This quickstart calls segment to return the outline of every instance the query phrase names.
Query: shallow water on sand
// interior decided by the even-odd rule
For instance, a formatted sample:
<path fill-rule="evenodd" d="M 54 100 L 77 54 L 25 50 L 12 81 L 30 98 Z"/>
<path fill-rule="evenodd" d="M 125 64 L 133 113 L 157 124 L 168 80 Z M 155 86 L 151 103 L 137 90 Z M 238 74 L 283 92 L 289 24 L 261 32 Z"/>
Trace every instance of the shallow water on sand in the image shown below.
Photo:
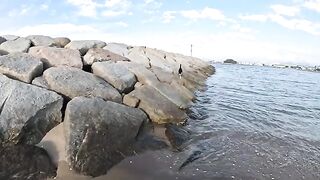
<path fill-rule="evenodd" d="M 126 179 L 136 180 L 191 179 L 284 179 L 320 179 L 320 73 L 305 72 L 288 69 L 277 69 L 266 67 L 215 64 L 217 73 L 208 79 L 206 90 L 197 93 L 197 99 L 189 114 L 190 118 L 186 127 L 193 132 L 192 139 L 184 145 L 186 147 L 180 152 L 174 152 L 168 149 L 148 152 L 134 157 L 129 157 L 114 167 L 107 175 L 95 179 L 111 179 L 115 180 Z M 179 170 L 180 165 L 188 159 L 191 155 L 195 156 L 194 160 Z"/>

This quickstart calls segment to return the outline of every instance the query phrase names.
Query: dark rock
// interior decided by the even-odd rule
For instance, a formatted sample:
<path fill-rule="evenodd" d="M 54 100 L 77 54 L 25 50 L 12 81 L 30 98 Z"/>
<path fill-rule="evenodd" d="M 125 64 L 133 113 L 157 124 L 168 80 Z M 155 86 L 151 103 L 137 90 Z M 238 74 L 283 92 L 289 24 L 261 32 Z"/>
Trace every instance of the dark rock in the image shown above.
<path fill-rule="evenodd" d="M 231 64 L 238 64 L 238 62 L 232 59 L 228 59 L 224 61 L 224 63 Z"/>
<path fill-rule="evenodd" d="M 52 162 L 45 150 L 36 146 L 28 145 L 16 145 L 14 146 L 0 147 L 0 180 L 20 180 L 24 179 L 33 180 L 43 180 L 49 178 L 55 177 L 57 168 Z"/>
<path fill-rule="evenodd" d="M 108 170 L 124 158 L 130 144 L 134 143 L 136 138 L 143 123 L 147 121 L 147 116 L 142 110 L 130 107 L 109 101 L 105 101 L 100 98 L 94 98 L 76 97 L 69 102 L 65 113 L 64 128 L 66 139 L 66 146 L 67 158 L 72 167 L 78 172 L 85 175 L 98 176 L 105 174 Z"/>
<path fill-rule="evenodd" d="M 177 125 L 171 124 L 167 124 L 165 125 L 166 129 L 165 133 L 170 143 L 173 148 L 178 149 L 180 148 L 182 144 L 191 139 L 191 133 L 182 127 Z"/>

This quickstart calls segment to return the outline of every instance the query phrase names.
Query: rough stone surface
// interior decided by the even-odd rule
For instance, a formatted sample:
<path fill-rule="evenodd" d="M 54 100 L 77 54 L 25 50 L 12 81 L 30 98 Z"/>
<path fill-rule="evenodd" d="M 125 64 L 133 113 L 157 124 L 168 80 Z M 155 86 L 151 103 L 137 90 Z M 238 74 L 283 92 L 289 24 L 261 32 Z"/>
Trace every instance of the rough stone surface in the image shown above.
<path fill-rule="evenodd" d="M 117 43 L 108 43 L 103 49 L 109 50 L 110 51 L 121 56 L 126 56 L 129 52 L 129 50 L 133 47 L 129 46 L 125 45 L 127 44 Z"/>
<path fill-rule="evenodd" d="M 42 76 L 35 78 L 32 82 L 32 84 L 37 86 L 42 87 L 46 89 L 49 89 L 49 86 L 43 77 L 44 76 Z"/>
<path fill-rule="evenodd" d="M 106 43 L 102 41 L 96 40 L 74 40 L 76 41 L 72 41 L 65 46 L 65 48 L 79 50 L 82 56 L 84 56 L 87 52 L 89 49 L 94 48 L 102 48 L 106 46 Z"/>
<path fill-rule="evenodd" d="M 68 161 L 75 170 L 83 174 L 94 176 L 104 175 L 112 166 L 124 159 L 122 151 L 126 151 L 126 147 L 130 144 L 134 142 L 140 128 L 144 121 L 147 121 L 147 117 L 144 112 L 138 109 L 129 107 L 109 101 L 105 101 L 100 98 L 94 98 L 76 97 L 68 103 L 65 116 L 64 124 L 64 128 L 66 140 L 66 148 Z"/>
<path fill-rule="evenodd" d="M 19 38 L 19 36 L 13 35 L 3 35 L 1 36 L 7 40 L 7 41 L 11 41 L 15 40 Z M 1 44 L 1 43 L 0 42 L 0 44 Z"/>
<path fill-rule="evenodd" d="M 25 38 L 28 39 L 32 42 L 33 47 L 34 46 L 47 46 L 51 47 L 56 46 L 54 39 L 48 36 L 40 35 L 30 35 Z"/>
<path fill-rule="evenodd" d="M 59 48 L 51 47 L 44 47 L 38 46 L 40 47 L 33 47 L 29 49 L 29 54 L 41 58 L 44 64 L 44 68 L 47 68 L 57 66 L 68 66 L 77 68 L 82 69 L 83 66 L 81 57 L 79 51 L 70 49 Z"/>
<path fill-rule="evenodd" d="M 43 65 L 40 59 L 34 57 L 28 54 L 24 53 L 14 53 L 9 55 L 1 56 L 0 59 L 0 73 L 1 73 L 7 76 L 24 82 L 29 83 L 37 76 L 41 75 L 43 70 Z"/>
<path fill-rule="evenodd" d="M 106 62 L 97 62 L 92 65 L 92 69 L 94 74 L 102 78 L 108 82 L 112 85 L 122 93 L 127 93 L 133 90 L 135 84 L 137 80 L 136 79 L 135 75 L 128 70 L 128 69 L 124 67 L 119 64 Z"/>
<path fill-rule="evenodd" d="M 0 50 L 1 50 L 8 53 L 21 52 L 27 52 L 31 45 L 31 41 L 28 39 L 22 38 L 18 38 L 18 39 L 11 41 L 10 40 L 5 42 L 1 44 L 0 45 Z"/>
<path fill-rule="evenodd" d="M 47 152 L 43 149 L 35 146 L 27 145 L 15 145 L 17 146 L 0 147 L 0 179 L 5 180 L 20 180 L 24 179 L 33 180 L 43 180 L 48 178 L 52 178 L 56 176 L 56 171 L 57 169 L 50 159 Z"/>
<path fill-rule="evenodd" d="M 187 117 L 186 113 L 173 103 L 161 94 L 155 89 L 150 86 L 146 85 L 144 85 L 140 87 L 129 93 L 129 95 L 135 97 L 140 100 L 139 106 L 138 107 L 144 110 L 149 116 L 152 121 L 159 124 L 168 123 L 180 123 L 184 121 Z"/>
<path fill-rule="evenodd" d="M 58 38 L 54 38 L 55 45 L 58 47 L 63 48 L 69 43 L 72 41 L 68 38 L 66 37 L 56 37 Z"/>
<path fill-rule="evenodd" d="M 134 107 L 134 108 L 138 107 L 140 100 L 137 98 L 130 95 L 125 95 L 123 98 L 123 104 L 128 105 L 126 106 Z"/>
<path fill-rule="evenodd" d="M 39 143 L 46 133 L 56 125 L 61 122 L 61 111 L 63 100 L 61 96 L 56 93 L 31 85 L 7 78 L 6 76 L 0 74 L 0 137 L 2 137 L 4 143 L 23 144 L 34 144 Z"/>
<path fill-rule="evenodd" d="M 95 62 L 112 61 L 114 62 L 119 61 L 130 61 L 128 58 L 124 57 L 101 48 L 92 48 L 94 49 L 89 49 L 85 56 L 84 55 L 83 61 L 85 65 L 91 65 Z"/>
<path fill-rule="evenodd" d="M 71 99 L 78 96 L 95 97 L 100 97 L 106 100 L 110 100 L 112 101 L 121 103 L 122 98 L 118 91 L 105 81 L 102 79 L 90 73 L 88 73 L 79 69 L 70 67 L 64 67 L 53 67 L 46 70 L 43 74 L 43 76 L 50 89 L 62 94 Z"/>

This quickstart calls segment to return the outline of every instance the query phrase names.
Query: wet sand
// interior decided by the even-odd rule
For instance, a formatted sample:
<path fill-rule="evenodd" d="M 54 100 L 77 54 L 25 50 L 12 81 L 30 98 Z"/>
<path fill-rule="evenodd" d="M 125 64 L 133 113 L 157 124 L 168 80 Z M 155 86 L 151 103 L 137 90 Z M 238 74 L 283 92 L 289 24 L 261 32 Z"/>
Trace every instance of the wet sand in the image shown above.
<path fill-rule="evenodd" d="M 66 163 L 65 143 L 63 129 L 63 124 L 60 124 L 49 132 L 38 145 L 39 146 L 47 150 L 54 163 L 58 166 L 57 175 L 55 179 L 62 180 L 89 180 L 93 179 L 98 180 L 128 180 L 126 179 L 135 180 L 160 180 L 167 179 L 165 180 L 185 179 L 189 179 L 191 178 L 184 177 L 176 172 L 177 167 L 173 168 L 173 166 L 163 159 L 167 158 L 171 158 L 163 154 L 149 151 L 139 155 L 132 157 L 128 157 L 124 160 L 118 164 L 113 167 L 106 175 L 94 178 L 87 176 L 79 175 L 69 168 L 67 161 Z M 156 134 L 164 134 L 164 129 L 162 128 L 155 128 Z M 160 158 L 159 154 L 164 155 Z"/>

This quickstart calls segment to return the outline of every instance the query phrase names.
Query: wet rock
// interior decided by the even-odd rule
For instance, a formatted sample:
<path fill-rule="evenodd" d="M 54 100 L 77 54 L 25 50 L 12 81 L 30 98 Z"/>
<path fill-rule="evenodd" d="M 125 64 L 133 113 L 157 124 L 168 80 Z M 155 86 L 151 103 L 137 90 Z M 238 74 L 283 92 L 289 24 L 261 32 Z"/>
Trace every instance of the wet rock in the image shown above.
<path fill-rule="evenodd" d="M 182 127 L 174 124 L 166 124 L 165 127 L 166 127 L 165 134 L 167 137 L 172 147 L 179 150 L 182 144 L 191 139 L 191 133 Z"/>
<path fill-rule="evenodd" d="M 65 46 L 65 48 L 79 50 L 82 56 L 84 56 L 87 52 L 89 49 L 94 48 L 102 48 L 106 46 L 106 43 L 102 41 L 96 40 L 74 40 L 76 41 L 72 41 Z"/>
<path fill-rule="evenodd" d="M 128 58 L 121 56 L 117 54 L 113 53 L 110 51 L 100 48 L 92 48 L 94 49 L 89 49 L 87 53 L 85 55 L 83 59 L 84 65 L 91 65 L 95 62 L 112 61 L 114 62 L 119 61 L 130 61 Z"/>
<path fill-rule="evenodd" d="M 139 106 L 138 107 L 144 110 L 149 116 L 152 121 L 159 124 L 168 123 L 179 123 L 184 121 L 187 117 L 186 113 L 173 103 L 161 94 L 155 89 L 150 86 L 146 85 L 144 85 L 140 87 L 129 93 L 130 96 L 135 97 L 140 100 Z"/>
<path fill-rule="evenodd" d="M 137 98 L 130 95 L 125 95 L 123 98 L 123 104 L 128 105 L 126 106 L 134 107 L 134 108 L 138 107 L 140 100 Z"/>
<path fill-rule="evenodd" d="M 1 44 L 6 41 L 8 40 L 4 38 L 5 37 L 0 36 L 0 44 Z"/>
<path fill-rule="evenodd" d="M 54 39 L 48 36 L 40 35 L 30 35 L 25 38 L 28 39 L 32 42 L 33 47 L 34 46 L 46 46 L 51 47 L 56 46 Z"/>
<path fill-rule="evenodd" d="M 46 68 L 60 66 L 67 66 L 82 69 L 83 66 L 81 57 L 79 51 L 70 49 L 59 48 L 51 47 L 45 47 L 40 46 L 36 47 L 33 47 L 29 49 L 29 54 L 38 57 L 43 61 L 45 69 Z"/>
<path fill-rule="evenodd" d="M 67 44 L 71 42 L 72 41 L 68 38 L 64 37 L 56 37 L 58 38 L 54 38 L 54 41 L 57 47 L 64 48 Z"/>
<path fill-rule="evenodd" d="M 10 41 L 11 40 L 2 43 L 1 45 L 0 43 L 0 50 L 8 53 L 21 52 L 27 53 L 25 52 L 27 52 L 31 45 L 31 41 L 28 39 L 22 38 L 18 38 L 18 39 Z"/>
<path fill-rule="evenodd" d="M 3 35 L 1 36 L 7 40 L 7 41 L 11 41 L 15 40 L 19 38 L 19 36 L 13 35 Z M 0 42 L 0 44 L 1 44 L 1 43 Z"/>
<path fill-rule="evenodd" d="M 106 100 L 110 100 L 112 101 L 121 103 L 122 98 L 119 92 L 104 80 L 90 73 L 88 73 L 77 68 L 68 67 L 64 67 L 53 67 L 48 69 L 44 71 L 43 76 L 50 89 L 57 92 L 62 94 L 71 99 L 78 96 L 95 97 L 100 97 Z"/>
<path fill-rule="evenodd" d="M 94 176 L 103 175 L 113 166 L 125 158 L 123 152 L 125 152 L 128 145 L 134 142 L 136 137 L 143 122 L 147 121 L 147 117 L 145 113 L 139 109 L 129 107 L 109 101 L 105 101 L 100 98 L 94 98 L 76 97 L 68 103 L 65 116 L 64 125 L 66 141 L 67 158 L 73 168 L 82 174 Z"/>
<path fill-rule="evenodd" d="M 92 69 L 94 74 L 102 78 L 108 82 L 114 87 L 120 91 L 120 93 L 127 93 L 133 90 L 135 84 L 137 80 L 136 79 L 135 75 L 128 70 L 128 69 L 124 67 L 119 64 L 106 62 L 97 62 L 92 65 Z"/>
<path fill-rule="evenodd" d="M 0 59 L 0 73 L 12 78 L 15 79 L 28 83 L 29 83 L 37 76 L 41 75 L 43 70 L 43 65 L 40 59 L 34 57 L 28 54 L 24 53 L 14 53 L 9 55 L 1 56 Z"/>
<path fill-rule="evenodd" d="M 55 166 L 52 162 L 47 153 L 44 149 L 35 146 L 27 145 L 16 145 L 14 146 L 0 147 L 0 179 L 7 180 L 20 180 L 24 179 L 41 180 L 49 178 L 55 177 L 57 168 Z"/>
<path fill-rule="evenodd" d="M 61 111 L 63 100 L 61 96 L 53 92 L 34 86 L 10 79 L 5 76 L 0 74 L 0 137 L 2 137 L 4 143 L 23 144 L 35 144 L 41 141 L 41 140 L 48 131 L 61 122 Z"/>

